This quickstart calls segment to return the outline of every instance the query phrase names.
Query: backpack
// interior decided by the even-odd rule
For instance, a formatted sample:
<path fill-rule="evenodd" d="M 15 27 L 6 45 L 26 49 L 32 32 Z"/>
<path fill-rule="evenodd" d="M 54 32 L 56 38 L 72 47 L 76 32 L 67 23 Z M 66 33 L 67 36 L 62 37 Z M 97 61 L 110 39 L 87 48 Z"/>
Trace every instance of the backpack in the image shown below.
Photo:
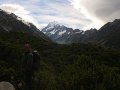
<path fill-rule="evenodd" d="M 39 65 L 40 58 L 39 54 L 37 50 L 33 50 L 33 69 L 36 70 L 38 69 Z"/>

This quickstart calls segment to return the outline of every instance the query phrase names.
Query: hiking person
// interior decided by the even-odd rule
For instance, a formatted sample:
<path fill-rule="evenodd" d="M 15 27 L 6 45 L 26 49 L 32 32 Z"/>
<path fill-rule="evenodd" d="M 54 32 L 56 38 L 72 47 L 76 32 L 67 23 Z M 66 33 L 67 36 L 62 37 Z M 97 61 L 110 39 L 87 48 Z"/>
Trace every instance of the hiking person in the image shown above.
<path fill-rule="evenodd" d="M 24 51 L 22 63 L 22 73 L 24 74 L 25 84 L 25 90 L 32 90 L 32 84 L 33 86 L 32 82 L 32 78 L 34 73 L 34 70 L 37 68 L 34 68 L 38 66 L 37 65 L 39 62 L 38 63 L 39 55 L 37 51 L 32 49 L 31 45 L 28 43 L 27 42 L 24 46 Z"/>

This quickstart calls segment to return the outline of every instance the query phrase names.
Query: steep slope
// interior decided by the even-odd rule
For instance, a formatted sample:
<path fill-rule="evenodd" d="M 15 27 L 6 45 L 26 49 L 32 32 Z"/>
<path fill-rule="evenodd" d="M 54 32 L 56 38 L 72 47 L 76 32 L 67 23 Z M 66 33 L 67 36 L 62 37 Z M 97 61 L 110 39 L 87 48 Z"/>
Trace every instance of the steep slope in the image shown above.
<path fill-rule="evenodd" d="M 98 32 L 97 36 L 97 40 L 101 41 L 104 43 L 102 44 L 107 46 L 114 47 L 119 47 L 120 49 L 120 19 L 117 19 L 112 22 L 110 22 L 103 26 Z"/>
<path fill-rule="evenodd" d="M 45 35 L 31 23 L 26 22 L 19 17 L 18 18 L 15 14 L 6 12 L 0 9 L 0 30 L 4 31 L 2 30 L 4 30 L 8 32 L 14 31 L 15 32 L 19 32 L 28 33 L 34 36 L 36 36 L 47 40 L 51 40 Z"/>
<path fill-rule="evenodd" d="M 83 40 L 85 41 L 82 42 L 90 42 L 95 43 L 106 46 L 110 47 L 119 48 L 120 48 L 120 19 L 117 19 L 112 22 L 109 22 L 102 27 L 99 29 L 101 30 L 99 30 L 91 36 Z"/>

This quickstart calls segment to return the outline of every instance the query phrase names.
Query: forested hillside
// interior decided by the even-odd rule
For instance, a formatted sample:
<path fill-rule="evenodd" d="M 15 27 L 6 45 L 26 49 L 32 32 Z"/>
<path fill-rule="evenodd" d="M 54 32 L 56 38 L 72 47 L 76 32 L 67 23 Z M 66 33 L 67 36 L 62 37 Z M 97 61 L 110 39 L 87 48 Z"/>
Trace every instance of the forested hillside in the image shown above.
<path fill-rule="evenodd" d="M 24 79 L 23 74 L 22 76 L 20 68 L 21 64 L 21 60 L 23 51 L 23 46 L 26 41 L 28 41 L 32 44 L 33 48 L 38 50 L 40 54 L 40 62 L 39 69 L 35 71 L 35 73 L 33 79 L 33 86 L 34 90 L 120 90 L 120 51 L 95 45 L 89 44 L 78 44 L 64 45 L 60 45 L 53 43 L 44 40 L 28 34 L 15 32 L 4 32 L 0 33 L 0 81 L 8 81 L 15 85 L 16 89 L 17 90 L 24 90 Z M 19 81 L 23 83 L 22 87 L 18 88 L 18 85 Z"/>

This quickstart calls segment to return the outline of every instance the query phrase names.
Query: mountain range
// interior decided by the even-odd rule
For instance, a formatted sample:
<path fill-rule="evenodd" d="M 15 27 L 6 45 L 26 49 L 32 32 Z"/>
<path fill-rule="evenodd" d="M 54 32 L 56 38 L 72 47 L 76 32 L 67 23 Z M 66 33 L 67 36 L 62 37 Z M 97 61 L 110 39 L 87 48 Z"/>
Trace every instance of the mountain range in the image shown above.
<path fill-rule="evenodd" d="M 109 22 L 107 23 L 98 30 L 96 29 L 85 30 L 87 31 L 77 29 L 73 29 L 57 23 L 58 22 L 52 22 L 50 23 L 45 27 L 41 30 L 39 30 L 36 26 L 31 23 L 27 22 L 23 20 L 19 17 L 12 13 L 9 13 L 0 9 L 0 31 L 3 32 L 20 32 L 25 33 L 41 38 L 45 39 L 44 40 L 56 42 L 60 44 L 64 44 L 79 43 L 91 43 L 100 45 L 109 47 L 120 48 L 120 19 L 117 19 L 112 22 Z"/>
<path fill-rule="evenodd" d="M 117 19 L 112 22 L 109 22 L 107 23 L 98 30 L 96 29 L 92 29 L 84 31 L 82 30 L 69 28 L 63 25 L 57 24 L 59 23 L 53 22 L 49 23 L 46 27 L 42 29 L 42 32 L 45 34 L 55 42 L 62 44 L 78 43 L 92 43 L 101 45 L 111 47 L 115 47 L 119 48 L 120 46 L 120 19 Z"/>
<path fill-rule="evenodd" d="M 69 28 L 63 25 L 61 25 L 56 22 L 53 22 L 49 23 L 46 27 L 42 29 L 42 32 L 45 34 L 54 41 L 58 43 L 64 44 L 71 43 L 80 43 L 80 41 L 81 41 L 87 37 L 91 36 L 93 33 L 97 32 L 97 30 L 96 29 L 92 29 L 85 31 L 82 30 Z"/>

